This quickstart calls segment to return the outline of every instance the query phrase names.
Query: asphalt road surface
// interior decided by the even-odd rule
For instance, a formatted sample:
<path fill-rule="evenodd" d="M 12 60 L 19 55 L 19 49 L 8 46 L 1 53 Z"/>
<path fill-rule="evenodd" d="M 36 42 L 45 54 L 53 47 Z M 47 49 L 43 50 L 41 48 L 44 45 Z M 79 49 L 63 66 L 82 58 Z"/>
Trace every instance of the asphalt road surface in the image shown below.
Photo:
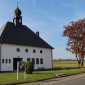
<path fill-rule="evenodd" d="M 85 77 L 83 77 L 75 79 L 62 82 L 58 83 L 58 85 L 85 85 Z M 56 85 L 57 83 L 53 84 L 51 85 Z"/>
<path fill-rule="evenodd" d="M 81 73 L 83 74 L 79 74 L 66 77 L 58 78 L 57 78 L 46 80 L 35 82 L 30 83 L 20 84 L 18 85 L 85 85 L 85 73 Z"/>

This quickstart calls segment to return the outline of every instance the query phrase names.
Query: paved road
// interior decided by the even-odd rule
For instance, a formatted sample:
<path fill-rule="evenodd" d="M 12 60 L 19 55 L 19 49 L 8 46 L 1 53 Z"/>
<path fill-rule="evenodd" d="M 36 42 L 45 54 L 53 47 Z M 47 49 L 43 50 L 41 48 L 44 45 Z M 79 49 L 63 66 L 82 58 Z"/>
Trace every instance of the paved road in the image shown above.
<path fill-rule="evenodd" d="M 81 73 L 83 74 L 79 74 L 71 76 L 59 78 L 52 79 L 46 80 L 35 82 L 30 83 L 20 84 L 21 85 L 85 85 L 85 73 Z"/>
<path fill-rule="evenodd" d="M 80 78 L 69 80 L 62 82 L 58 83 L 58 85 L 85 85 L 85 77 L 82 77 Z M 50 85 L 56 85 L 57 83 L 53 84 Z"/>

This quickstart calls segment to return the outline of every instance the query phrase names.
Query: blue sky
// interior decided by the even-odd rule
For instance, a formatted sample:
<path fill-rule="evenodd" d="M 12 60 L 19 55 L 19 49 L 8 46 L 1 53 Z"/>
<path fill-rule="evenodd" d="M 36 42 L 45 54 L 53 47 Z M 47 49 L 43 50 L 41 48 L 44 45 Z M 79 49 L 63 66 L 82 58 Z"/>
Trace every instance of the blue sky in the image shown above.
<path fill-rule="evenodd" d="M 60 58 L 65 59 L 63 58 L 68 59 L 66 58 L 70 59 L 74 59 L 75 57 L 76 56 L 67 51 L 66 51 L 65 47 L 66 49 L 67 38 L 63 37 L 62 38 L 62 34 L 64 30 L 63 26 L 68 24 L 69 22 L 78 20 L 79 19 L 85 18 L 85 0 L 18 0 L 19 2 L 19 8 L 21 9 L 23 18 L 23 24 L 27 25 L 29 28 L 35 32 L 38 31 L 40 32 L 40 36 L 52 46 L 56 49 L 53 50 L 53 58 L 59 59 Z M 0 0 L 0 28 L 8 21 L 13 21 L 13 17 L 14 15 L 13 13 L 17 6 L 17 0 Z"/>

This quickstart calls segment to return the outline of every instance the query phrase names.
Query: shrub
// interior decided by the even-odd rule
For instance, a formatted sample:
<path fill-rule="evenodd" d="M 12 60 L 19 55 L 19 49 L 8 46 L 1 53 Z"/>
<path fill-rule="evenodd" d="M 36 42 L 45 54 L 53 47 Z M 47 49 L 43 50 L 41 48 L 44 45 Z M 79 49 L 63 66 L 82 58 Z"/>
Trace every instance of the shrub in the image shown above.
<path fill-rule="evenodd" d="M 32 74 L 32 73 L 34 69 L 34 65 L 32 61 L 27 61 L 26 64 L 26 74 Z"/>

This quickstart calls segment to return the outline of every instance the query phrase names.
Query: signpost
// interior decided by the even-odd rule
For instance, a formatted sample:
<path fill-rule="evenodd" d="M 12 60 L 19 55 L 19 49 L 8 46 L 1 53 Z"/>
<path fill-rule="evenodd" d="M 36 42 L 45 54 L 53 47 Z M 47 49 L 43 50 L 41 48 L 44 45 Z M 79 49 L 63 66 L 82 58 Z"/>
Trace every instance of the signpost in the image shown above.
<path fill-rule="evenodd" d="M 18 75 L 19 71 L 19 62 L 17 62 L 17 81 L 19 78 L 19 73 Z"/>
<path fill-rule="evenodd" d="M 19 80 L 19 71 L 24 71 L 24 79 L 26 79 L 26 69 L 25 71 L 26 67 L 25 62 L 19 61 L 17 63 L 17 80 Z"/>

